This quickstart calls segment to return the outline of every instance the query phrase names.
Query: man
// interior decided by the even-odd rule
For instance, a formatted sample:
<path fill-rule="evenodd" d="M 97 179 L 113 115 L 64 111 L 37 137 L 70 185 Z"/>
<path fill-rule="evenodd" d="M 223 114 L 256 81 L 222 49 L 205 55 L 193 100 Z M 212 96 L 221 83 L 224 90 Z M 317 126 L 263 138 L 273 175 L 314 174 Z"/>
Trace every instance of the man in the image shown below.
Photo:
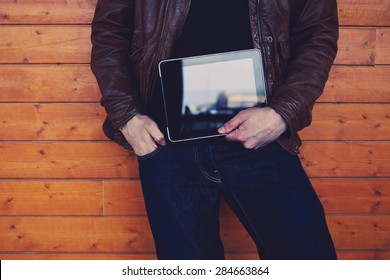
<path fill-rule="evenodd" d="M 338 28 L 336 0 L 113 0 L 98 0 L 92 27 L 92 41 L 93 45 L 91 66 L 103 95 L 101 102 L 109 115 L 103 126 L 108 137 L 137 154 L 145 203 L 159 259 L 224 259 L 224 252 L 219 233 L 219 203 L 222 196 L 237 215 L 255 242 L 261 259 L 336 259 L 336 254 L 326 224 L 323 209 L 297 157 L 300 141 L 297 132 L 310 124 L 313 104 L 322 92 L 337 50 Z M 243 110 L 218 130 L 227 136 L 221 141 L 195 141 L 184 144 L 167 143 L 163 133 L 164 121 L 157 65 L 163 59 L 258 48 L 263 56 L 268 99 L 266 108 L 255 107 Z"/>

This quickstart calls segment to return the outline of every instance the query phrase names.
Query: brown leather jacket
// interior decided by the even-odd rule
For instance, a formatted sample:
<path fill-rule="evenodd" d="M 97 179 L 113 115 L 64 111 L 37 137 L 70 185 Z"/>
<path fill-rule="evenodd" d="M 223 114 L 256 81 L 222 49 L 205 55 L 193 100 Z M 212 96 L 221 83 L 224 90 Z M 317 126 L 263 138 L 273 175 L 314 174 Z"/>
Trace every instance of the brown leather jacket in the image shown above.
<path fill-rule="evenodd" d="M 338 23 L 336 0 L 249 0 L 250 20 L 254 47 L 260 49 L 266 62 L 265 70 L 268 93 L 268 105 L 281 115 L 287 123 L 289 128 L 278 140 L 283 147 L 292 153 L 298 153 L 301 142 L 297 132 L 311 123 L 311 112 L 315 101 L 321 94 L 337 51 Z M 108 137 L 127 148 L 131 148 L 118 129 L 143 108 L 148 101 L 158 80 L 158 62 L 169 57 L 182 31 L 189 9 L 191 0 L 98 0 L 92 26 L 92 51 L 91 68 L 97 79 L 102 95 L 101 103 L 106 109 L 108 116 L 103 127 Z"/>

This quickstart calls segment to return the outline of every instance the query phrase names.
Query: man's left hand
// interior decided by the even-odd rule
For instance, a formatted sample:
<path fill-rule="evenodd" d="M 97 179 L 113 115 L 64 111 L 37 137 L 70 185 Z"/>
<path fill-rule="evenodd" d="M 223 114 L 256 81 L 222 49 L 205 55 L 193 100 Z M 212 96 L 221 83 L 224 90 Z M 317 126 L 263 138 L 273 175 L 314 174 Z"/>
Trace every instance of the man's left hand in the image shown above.
<path fill-rule="evenodd" d="M 280 115 L 270 107 L 261 108 L 257 107 L 253 107 L 241 111 L 234 117 L 223 125 L 218 131 L 220 134 L 226 134 L 226 139 L 230 141 L 237 141 L 242 143 L 245 148 L 250 149 L 257 149 L 266 145 L 278 139 L 282 133 L 286 130 L 287 126 L 286 123 Z"/>

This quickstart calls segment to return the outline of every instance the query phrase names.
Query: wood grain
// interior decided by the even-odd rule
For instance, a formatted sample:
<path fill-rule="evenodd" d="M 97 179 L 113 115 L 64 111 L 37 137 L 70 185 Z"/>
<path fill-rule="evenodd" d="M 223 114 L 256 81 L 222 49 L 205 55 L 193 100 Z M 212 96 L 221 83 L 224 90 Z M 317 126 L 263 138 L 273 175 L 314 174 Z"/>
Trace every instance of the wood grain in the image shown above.
<path fill-rule="evenodd" d="M 315 190 L 322 203 L 327 214 L 390 214 L 390 183 L 389 179 L 337 179 L 313 179 L 311 180 Z"/>
<path fill-rule="evenodd" d="M 87 104 L 27 104 L 14 103 L 10 104 L 0 104 L 0 139 L 5 140 L 108 140 L 102 130 L 102 124 L 106 115 L 104 108 L 99 103 Z M 390 112 L 388 104 L 378 105 L 340 105 L 318 104 L 314 107 L 312 125 L 300 132 L 302 139 L 307 140 L 390 140 Z"/>
<path fill-rule="evenodd" d="M 337 253 L 338 259 L 343 260 L 389 260 L 390 258 L 390 251 L 385 251 L 379 250 L 377 251 L 338 251 Z"/>
<path fill-rule="evenodd" d="M 2 166 L 1 177 L 6 178 L 137 178 L 138 174 L 136 158 L 120 147 L 113 143 L 103 142 L 50 142 L 46 143 L 22 142 L 2 142 L 0 146 L 0 166 Z M 304 143 L 301 154 L 302 163 L 309 176 L 314 177 L 390 177 L 390 165 L 387 154 L 383 151 L 389 151 L 390 142 L 355 142 L 309 141 Z"/>
<path fill-rule="evenodd" d="M 52 180 L 39 181 L 27 180 L 0 180 L 0 216 L 87 216 L 85 215 L 95 216 L 103 215 L 103 186 L 101 181 L 74 181 Z"/>
<path fill-rule="evenodd" d="M 90 38 L 90 28 L 86 26 L 85 27 L 75 26 L 39 26 L 0 26 L 0 37 L 4 39 L 0 43 L 0 63 L 89 63 L 90 59 L 90 51 L 91 47 Z"/>
<path fill-rule="evenodd" d="M 91 22 L 97 0 L 71 0 L 63 1 L 41 0 L 2 0 L 0 3 L 0 24 L 88 24 Z"/>
<path fill-rule="evenodd" d="M 154 251 L 153 241 L 146 218 L 93 218 L 89 217 L 83 218 L 16 218 L 0 218 L 0 228 L 2 233 L 2 237 L 0 241 L 0 247 L 2 252 L 7 252 L 11 251 L 16 252 L 28 251 L 33 252 L 87 252 L 91 253 L 106 252 L 131 252 L 146 253 Z"/>
<path fill-rule="evenodd" d="M 95 79 L 90 69 L 89 65 L 0 65 L 0 82 L 2 91 L 0 95 L 0 102 L 92 102 L 97 102 L 102 98 Z"/>
<path fill-rule="evenodd" d="M 73 102 L 99 102 L 101 95 L 89 65 L 0 65 L 0 82 L 2 90 L 0 97 L 0 102 L 62 102 L 66 103 Z M 327 102 L 338 102 L 389 103 L 390 101 L 390 89 L 387 85 L 390 78 L 390 67 L 386 67 L 334 66 L 331 71 L 328 83 L 326 85 L 324 94 L 320 98 L 318 102 L 322 103 Z"/>
<path fill-rule="evenodd" d="M 0 219 L 0 228 L 2 235 L 0 246 L 2 253 L 11 252 L 27 252 L 76 253 L 80 252 L 91 253 L 100 253 L 105 252 L 114 253 L 149 253 L 154 251 L 153 242 L 146 218 L 67 218 L 63 219 L 47 218 L 4 218 Z M 389 238 L 390 224 L 390 216 L 328 216 L 327 218 L 330 230 L 337 250 L 390 250 Z M 225 246 L 225 250 L 239 252 L 255 251 L 254 243 L 239 223 L 237 219 L 232 217 L 228 217 L 221 220 L 221 236 Z"/>
<path fill-rule="evenodd" d="M 304 167 L 309 176 L 326 178 L 327 177 L 349 177 L 353 178 L 360 177 L 371 177 L 375 178 L 384 177 L 389 177 L 390 173 L 390 164 L 387 152 L 390 147 L 390 142 L 334 142 L 309 142 L 304 143 L 301 150 L 301 159 Z"/>
<path fill-rule="evenodd" d="M 390 26 L 390 4 L 388 0 L 338 0 L 338 9 L 339 21 L 341 25 L 360 26 Z"/>
<path fill-rule="evenodd" d="M 143 195 L 141 187 L 139 180 L 104 180 L 104 211 L 106 216 L 146 216 L 146 211 L 144 203 Z"/>
<path fill-rule="evenodd" d="M 390 214 L 390 185 L 388 179 L 338 179 L 312 179 L 313 186 L 322 203 L 327 214 Z M 117 180 L 104 181 L 105 189 L 105 215 L 146 215 L 143 203 L 143 197 L 141 187 L 139 181 Z M 234 214 L 222 200 L 221 209 L 221 216 L 230 216 Z"/>
<path fill-rule="evenodd" d="M 323 95 L 319 98 L 318 102 L 336 102 L 341 103 L 345 102 L 360 103 L 390 103 L 390 89 L 387 85 L 390 78 L 390 70 L 389 66 L 383 67 L 333 66 L 327 83 Z"/>
<path fill-rule="evenodd" d="M 113 143 L 82 143 L 78 142 L 68 143 L 36 143 L 23 142 L 19 143 L 1 143 L 0 148 L 0 162 L 4 167 L 2 174 L 3 178 L 117 178 L 132 178 L 137 175 L 136 158 L 128 156 L 126 151 Z M 389 142 L 352 142 L 348 143 L 328 142 L 306 142 L 302 150 L 302 156 L 303 164 L 311 177 L 370 177 L 388 177 L 388 164 L 387 157 L 382 151 L 388 150 Z"/>
<path fill-rule="evenodd" d="M 16 26 L 0 26 L 0 37 L 5 39 L 0 44 L 0 54 L 7 54 L 5 55 L 0 55 L 0 63 L 25 63 L 90 63 L 90 51 L 91 47 L 90 36 L 91 31 L 89 26 L 50 26 L 46 25 Z M 375 54 L 376 32 L 376 28 L 364 28 L 358 29 L 340 28 L 339 51 L 334 64 L 367 65 L 374 65 L 376 57 Z M 376 59 L 381 59 L 379 56 L 383 54 L 378 54 Z"/>
<path fill-rule="evenodd" d="M 72 0 L 62 1 L 42 0 L 20 0 L 16 2 L 13 0 L 2 0 L 0 3 L 0 24 L 89 24 L 92 19 L 95 6 L 97 0 Z M 369 26 L 383 26 L 390 25 L 389 15 L 390 5 L 387 0 L 338 0 L 338 8 L 339 20 L 341 25 Z"/>
<path fill-rule="evenodd" d="M 146 216 L 146 212 L 141 188 L 139 180 L 106 180 L 102 181 L 96 180 L 0 180 L 0 216 L 87 216 Z M 327 214 L 390 214 L 390 185 L 388 179 L 312 179 L 313 186 L 323 205 Z M 233 216 L 234 214 L 222 200 L 221 209 L 221 216 Z"/>
<path fill-rule="evenodd" d="M 26 104 L 15 103 L 0 105 L 0 139 L 7 140 L 108 140 L 102 130 L 102 124 L 106 115 L 103 107 L 96 103 L 92 104 Z"/>
<path fill-rule="evenodd" d="M 376 46 L 377 50 L 376 49 L 377 56 L 376 63 L 379 64 L 386 64 L 386 65 L 390 64 L 390 28 L 379 28 L 381 29 L 377 29 L 377 42 Z"/>
<path fill-rule="evenodd" d="M 339 250 L 354 250 L 358 249 L 363 250 L 367 249 L 368 250 L 372 249 L 381 250 L 388 250 L 390 246 L 390 241 L 389 237 L 390 231 L 390 216 L 346 216 L 348 217 L 340 216 L 328 216 L 327 219 L 328 224 L 335 246 Z"/>
<path fill-rule="evenodd" d="M 313 122 L 311 126 L 302 130 L 299 134 L 305 140 L 390 140 L 390 108 L 387 104 L 383 105 L 324 105 L 318 104 L 314 107 L 313 114 Z"/>
<path fill-rule="evenodd" d="M 138 170 L 136 157 L 130 156 L 128 152 L 114 143 L 102 142 L 54 142 L 50 143 L 44 142 L 39 143 L 29 142 L 18 142 L 12 143 L 0 142 L 0 166 L 2 166 L 1 174 L 1 178 L 66 178 L 134 178 L 138 177 Z"/>
<path fill-rule="evenodd" d="M 375 51 L 376 41 L 376 29 L 372 28 L 356 29 L 350 29 L 347 28 L 339 30 L 338 52 L 334 64 L 363 65 L 374 65 L 377 58 Z"/>

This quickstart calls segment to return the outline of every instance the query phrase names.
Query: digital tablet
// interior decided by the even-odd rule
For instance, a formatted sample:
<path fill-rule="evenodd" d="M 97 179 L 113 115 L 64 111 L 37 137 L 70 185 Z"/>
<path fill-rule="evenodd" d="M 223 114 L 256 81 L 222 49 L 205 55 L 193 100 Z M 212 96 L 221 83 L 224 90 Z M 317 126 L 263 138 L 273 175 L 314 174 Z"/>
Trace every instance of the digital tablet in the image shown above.
<path fill-rule="evenodd" d="M 217 132 L 218 128 L 243 109 L 267 103 L 262 59 L 260 51 L 256 49 L 190 57 L 164 60 L 159 63 L 159 72 L 162 90 L 167 128 L 167 136 L 170 142 L 179 142 L 207 138 L 224 136 Z"/>

